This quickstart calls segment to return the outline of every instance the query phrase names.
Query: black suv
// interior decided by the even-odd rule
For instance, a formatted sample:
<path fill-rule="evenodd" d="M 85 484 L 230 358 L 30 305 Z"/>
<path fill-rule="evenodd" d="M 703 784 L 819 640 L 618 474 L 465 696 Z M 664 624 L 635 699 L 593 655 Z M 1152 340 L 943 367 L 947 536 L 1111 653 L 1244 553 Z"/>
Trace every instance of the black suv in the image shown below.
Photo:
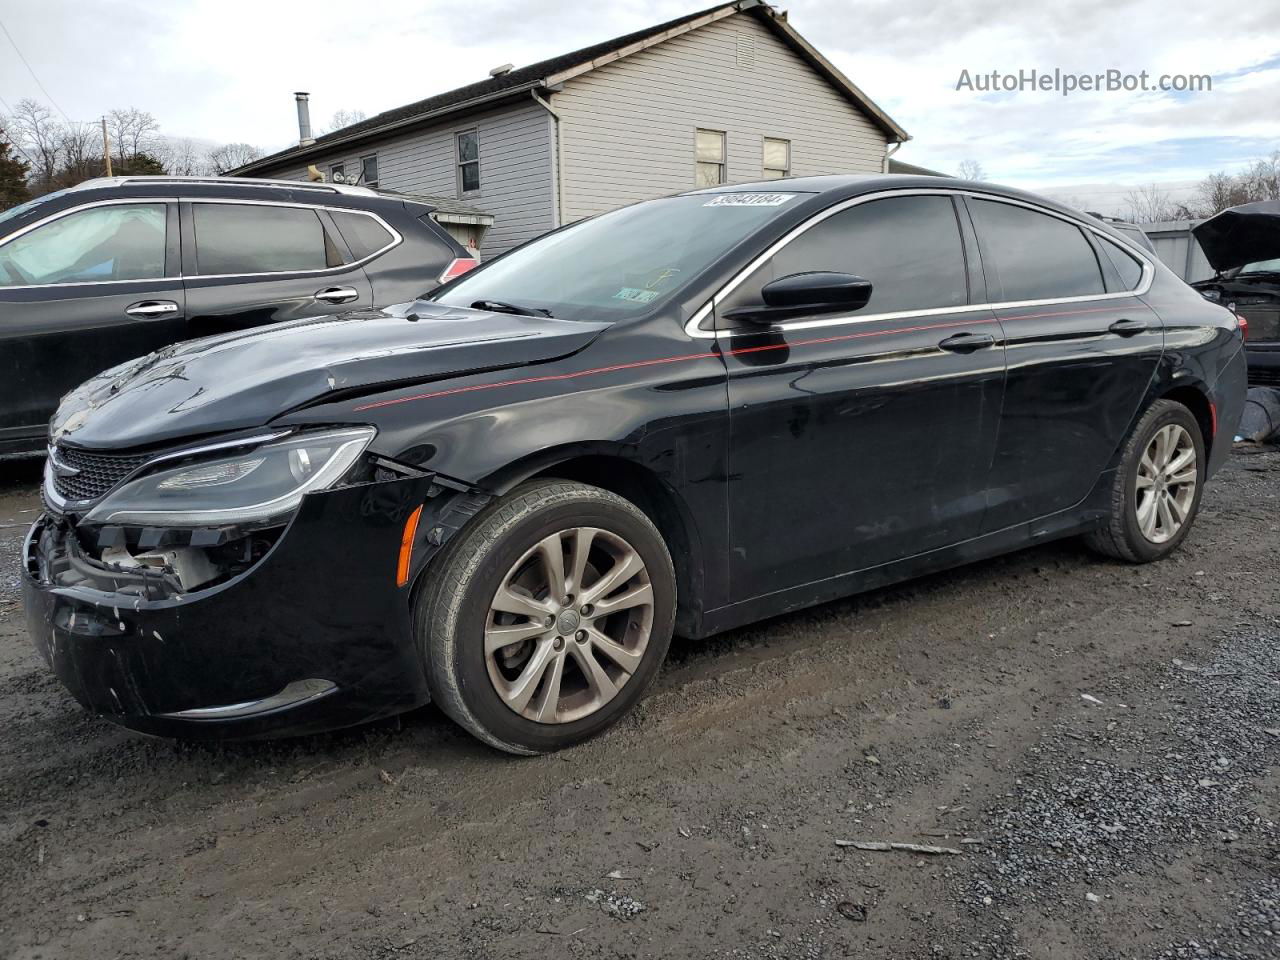
<path fill-rule="evenodd" d="M 354 186 L 246 179 L 133 177 L 93 180 L 0 213 L 0 456 L 44 451 L 48 420 L 63 393 L 104 369 L 178 341 L 294 319 L 408 301 L 476 264 L 467 251 L 431 218 L 432 206 Z M 199 404 L 198 390 L 187 402 Z"/>

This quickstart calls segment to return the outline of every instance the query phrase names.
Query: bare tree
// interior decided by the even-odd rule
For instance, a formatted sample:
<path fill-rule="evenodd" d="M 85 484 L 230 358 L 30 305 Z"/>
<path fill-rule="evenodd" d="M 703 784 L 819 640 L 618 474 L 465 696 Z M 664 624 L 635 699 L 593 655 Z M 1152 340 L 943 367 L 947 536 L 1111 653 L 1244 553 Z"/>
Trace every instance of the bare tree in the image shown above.
<path fill-rule="evenodd" d="M 1126 194 L 1125 203 L 1130 215 L 1130 220 L 1135 223 L 1147 223 L 1176 219 L 1177 207 L 1167 192 L 1154 183 L 1146 186 L 1134 188 Z"/>
<path fill-rule="evenodd" d="M 967 180 L 980 181 L 986 179 L 986 172 L 982 165 L 979 161 L 972 159 L 965 159 L 959 165 L 959 173 L 961 178 Z"/>
<path fill-rule="evenodd" d="M 324 135 L 365 120 L 367 115 L 362 111 L 340 109 L 332 115 L 328 128 L 321 131 L 319 135 Z"/>
<path fill-rule="evenodd" d="M 191 138 L 176 138 L 162 140 L 152 151 L 163 166 L 167 174 L 178 176 L 201 176 L 208 172 L 207 158 L 200 152 Z"/>
<path fill-rule="evenodd" d="M 128 166 L 130 162 L 137 159 L 140 155 L 149 153 L 155 148 L 160 125 L 152 114 L 133 107 L 123 109 L 113 109 L 107 115 L 106 120 L 112 143 L 112 148 L 122 167 Z"/>
<path fill-rule="evenodd" d="M 209 169 L 216 175 L 220 176 L 247 163 L 260 158 L 263 154 L 262 149 L 247 143 L 230 143 L 211 149 L 206 155 L 206 159 Z"/>
<path fill-rule="evenodd" d="M 1243 202 L 1280 199 L 1280 151 L 1275 151 L 1267 158 L 1257 160 L 1244 169 L 1239 178 L 1243 192 L 1249 199 Z"/>
<path fill-rule="evenodd" d="M 1238 178 L 1223 171 L 1208 175 L 1198 186 L 1196 193 L 1196 212 L 1203 217 L 1211 216 L 1228 208 L 1248 201 L 1246 190 Z"/>
<path fill-rule="evenodd" d="M 72 186 L 92 177 L 99 176 L 103 171 L 101 132 L 96 124 L 73 122 L 61 127 L 61 167 L 56 175 L 59 186 Z"/>
<path fill-rule="evenodd" d="M 62 155 L 63 126 L 55 117 L 52 110 L 35 100 L 25 97 L 17 103 L 6 126 L 14 140 L 35 162 L 36 169 L 30 174 L 44 190 L 51 189 Z"/>

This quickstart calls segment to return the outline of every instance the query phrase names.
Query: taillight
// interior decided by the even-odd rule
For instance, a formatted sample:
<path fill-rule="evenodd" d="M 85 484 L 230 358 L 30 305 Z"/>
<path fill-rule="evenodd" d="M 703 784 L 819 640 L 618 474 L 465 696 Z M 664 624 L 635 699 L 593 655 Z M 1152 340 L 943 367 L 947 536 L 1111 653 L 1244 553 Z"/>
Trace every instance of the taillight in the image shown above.
<path fill-rule="evenodd" d="M 1242 340 L 1247 340 L 1249 325 L 1247 318 L 1238 312 L 1235 312 L 1238 328 L 1241 333 Z"/>
<path fill-rule="evenodd" d="M 449 264 L 439 278 L 439 283 L 445 283 L 462 275 L 479 265 L 479 260 L 472 258 L 456 258 Z"/>

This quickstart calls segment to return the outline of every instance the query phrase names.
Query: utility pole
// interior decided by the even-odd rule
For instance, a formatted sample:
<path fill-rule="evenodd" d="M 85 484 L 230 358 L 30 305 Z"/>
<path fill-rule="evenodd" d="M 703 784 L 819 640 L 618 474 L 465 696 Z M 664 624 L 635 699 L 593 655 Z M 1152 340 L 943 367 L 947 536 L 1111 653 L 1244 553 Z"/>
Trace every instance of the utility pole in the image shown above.
<path fill-rule="evenodd" d="M 110 143 L 105 115 L 101 120 L 103 141 L 103 154 L 105 169 L 105 177 L 112 177 L 112 165 L 110 153 Z"/>

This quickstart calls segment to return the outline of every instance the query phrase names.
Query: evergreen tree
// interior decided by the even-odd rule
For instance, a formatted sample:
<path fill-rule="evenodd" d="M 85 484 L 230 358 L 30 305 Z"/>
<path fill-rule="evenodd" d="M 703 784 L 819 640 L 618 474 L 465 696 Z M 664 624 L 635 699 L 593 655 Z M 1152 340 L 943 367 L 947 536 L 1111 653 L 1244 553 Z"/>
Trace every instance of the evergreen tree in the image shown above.
<path fill-rule="evenodd" d="M 16 154 L 11 143 L 0 137 L 0 212 L 27 201 L 30 197 L 26 179 L 30 166 Z"/>

